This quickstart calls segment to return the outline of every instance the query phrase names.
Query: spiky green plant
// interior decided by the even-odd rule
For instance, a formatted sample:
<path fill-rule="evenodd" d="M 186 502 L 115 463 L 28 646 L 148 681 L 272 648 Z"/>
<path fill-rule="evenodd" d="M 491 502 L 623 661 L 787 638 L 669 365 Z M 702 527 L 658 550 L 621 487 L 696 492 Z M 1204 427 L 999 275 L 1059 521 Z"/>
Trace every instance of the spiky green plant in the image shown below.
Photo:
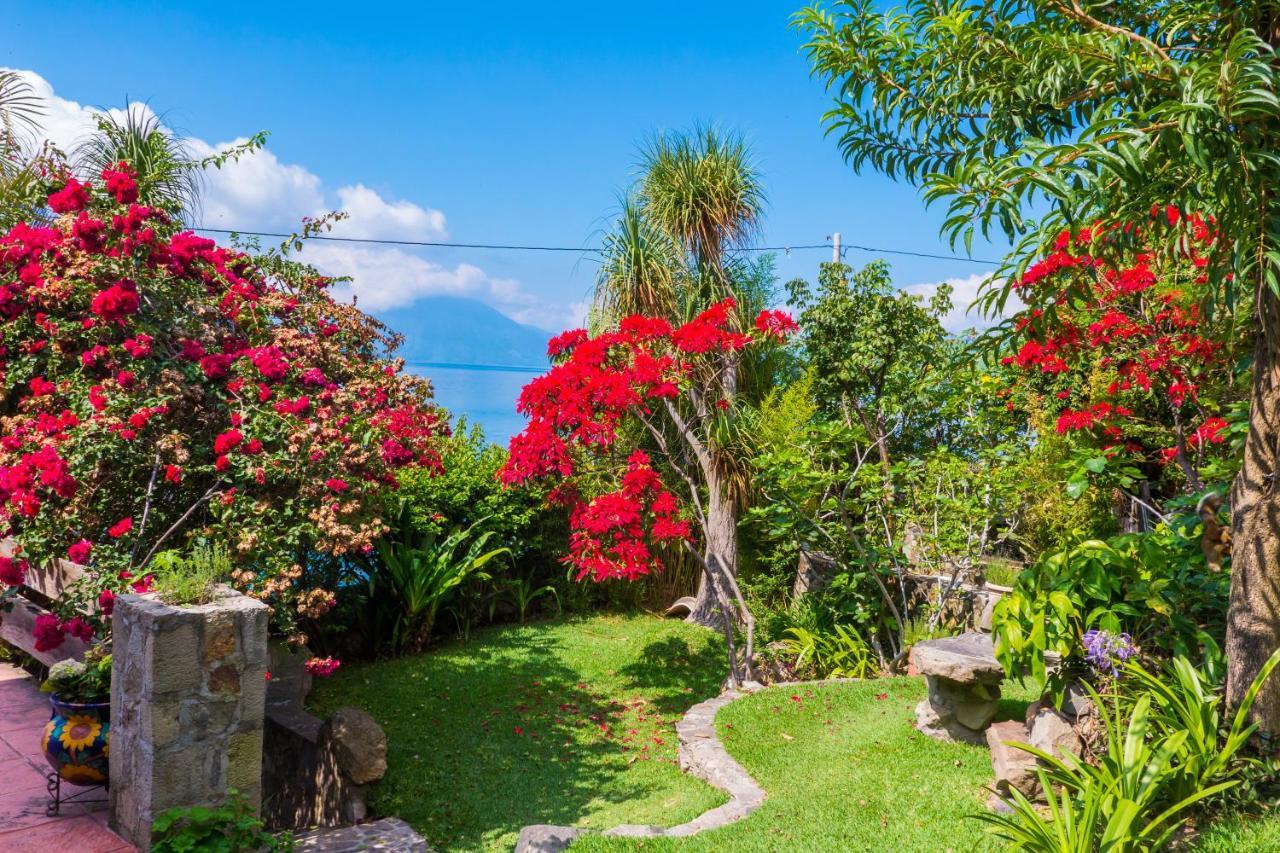
<path fill-rule="evenodd" d="M 73 166 L 83 176 L 92 178 L 121 161 L 127 162 L 136 173 L 140 202 L 160 207 L 191 222 L 198 216 L 203 188 L 202 165 L 192 154 L 187 143 L 163 124 L 160 118 L 143 105 L 131 103 L 120 116 L 106 111 L 96 114 L 97 130 L 80 141 L 72 152 Z"/>

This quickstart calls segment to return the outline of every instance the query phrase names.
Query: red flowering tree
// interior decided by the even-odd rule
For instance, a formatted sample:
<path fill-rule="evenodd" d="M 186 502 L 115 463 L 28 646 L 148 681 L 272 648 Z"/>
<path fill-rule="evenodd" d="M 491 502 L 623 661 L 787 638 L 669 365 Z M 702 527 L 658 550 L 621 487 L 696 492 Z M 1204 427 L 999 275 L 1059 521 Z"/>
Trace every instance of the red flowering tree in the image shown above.
<path fill-rule="evenodd" d="M 797 327 L 783 312 L 762 311 L 750 332 L 736 332 L 734 300 L 726 298 L 677 328 L 660 318 L 637 316 L 624 317 L 617 330 L 593 336 L 580 329 L 566 332 L 550 341 L 549 352 L 559 363 L 522 389 L 517 408 L 530 419 L 525 429 L 511 440 L 509 459 L 500 476 L 507 485 L 544 477 L 558 482 L 550 498 L 571 507 L 568 564 L 577 569 L 579 578 L 632 580 L 661 570 L 663 549 L 683 546 L 700 561 L 728 643 L 731 680 L 753 675 L 754 623 L 737 583 L 736 538 L 716 535 L 737 522 L 717 458 L 716 428 L 731 415 L 736 365 L 746 347 L 768 346 L 785 339 Z M 693 526 L 660 471 L 678 480 Z M 654 453 L 634 449 L 627 435 L 646 434 Z M 735 625 L 745 625 L 746 643 L 740 658 L 734 644 Z M 691 541 L 696 532 L 702 533 L 702 549 L 695 548 Z"/>
<path fill-rule="evenodd" d="M 1247 344 L 1247 330 L 1228 311 L 1209 318 L 1203 309 L 1209 286 L 1204 270 L 1217 235 L 1206 221 L 1192 216 L 1188 238 L 1172 256 L 1157 256 L 1140 245 L 1151 231 L 1179 226 L 1183 217 L 1175 207 L 1153 212 L 1152 221 L 1106 233 L 1090 229 L 1060 235 L 1053 251 L 1028 269 L 1015 288 L 1029 308 L 1013 319 L 1022 340 L 1016 352 L 1002 359 L 1023 377 L 1011 390 L 1015 402 L 1048 418 L 1044 426 L 1079 443 L 1084 463 L 1068 483 L 1077 493 L 1087 485 L 1089 475 L 1110 474 L 1109 481 L 1128 489 L 1137 482 L 1162 483 L 1164 492 L 1201 492 L 1207 479 L 1224 482 L 1233 475 L 1229 415 L 1246 396 L 1236 367 Z"/>
<path fill-rule="evenodd" d="M 0 237 L 0 533 L 13 539 L 17 553 L 0 561 L 0 581 L 12 592 L 31 563 L 65 557 L 90 568 L 59 604 L 59 614 L 40 623 L 41 647 L 55 647 L 67 630 L 87 636 L 101 627 L 117 592 L 146 582 L 147 563 L 159 552 L 182 548 L 196 537 L 226 544 L 235 561 L 234 583 L 272 605 L 286 628 L 298 614 L 316 616 L 333 604 L 332 592 L 317 589 L 300 596 L 294 586 L 308 553 L 338 554 L 366 550 L 387 527 L 379 515 L 379 492 L 395 487 L 397 469 L 438 464 L 432 440 L 445 426 L 430 403 L 430 387 L 386 357 L 396 343 L 370 318 L 329 296 L 329 281 L 278 251 L 254 258 L 181 229 L 164 211 L 138 204 L 133 172 L 121 163 L 92 185 L 64 177 L 52 178 L 47 204 L 54 217 L 49 227 L 20 223 Z"/>

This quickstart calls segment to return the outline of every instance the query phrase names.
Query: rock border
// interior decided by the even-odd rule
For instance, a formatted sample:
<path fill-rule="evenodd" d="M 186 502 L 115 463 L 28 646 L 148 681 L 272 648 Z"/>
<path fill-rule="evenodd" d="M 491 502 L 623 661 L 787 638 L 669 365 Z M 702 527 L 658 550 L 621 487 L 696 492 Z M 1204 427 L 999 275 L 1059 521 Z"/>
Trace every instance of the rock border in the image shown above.
<path fill-rule="evenodd" d="M 860 679 L 839 678 L 835 679 L 783 682 L 767 685 L 747 684 L 694 705 L 675 726 L 679 740 L 678 759 L 681 770 L 705 781 L 729 794 L 729 801 L 677 826 L 670 827 L 636 824 L 624 824 L 602 831 L 601 835 L 619 837 L 684 837 L 723 827 L 750 815 L 762 805 L 768 794 L 727 751 L 717 736 L 714 721 L 719 710 L 737 699 L 765 690 L 854 682 Z M 514 853 L 560 853 L 579 837 L 594 832 L 583 828 L 540 824 L 523 827 L 516 845 Z"/>

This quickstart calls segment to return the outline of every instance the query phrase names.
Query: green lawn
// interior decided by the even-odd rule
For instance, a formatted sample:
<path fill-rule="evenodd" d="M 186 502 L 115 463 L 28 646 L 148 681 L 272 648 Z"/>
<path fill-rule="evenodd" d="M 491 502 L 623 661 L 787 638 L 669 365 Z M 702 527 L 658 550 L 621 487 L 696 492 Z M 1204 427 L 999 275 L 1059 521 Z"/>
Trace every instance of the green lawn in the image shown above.
<path fill-rule="evenodd" d="M 319 714 L 348 703 L 366 709 L 385 728 L 389 741 L 388 774 L 374 791 L 373 808 L 408 820 L 438 850 L 511 850 L 521 826 L 534 823 L 576 824 L 601 829 L 626 822 L 676 824 L 724 802 L 722 793 L 678 771 L 674 724 L 691 705 L 716 694 L 726 665 L 715 634 L 677 621 L 643 617 L 599 616 L 591 618 L 488 630 L 474 634 L 470 642 L 393 660 L 346 666 L 329 680 L 317 679 L 310 703 Z"/>
<path fill-rule="evenodd" d="M 770 794 L 764 805 L 750 817 L 724 828 L 685 839 L 629 840 L 586 837 L 573 846 L 574 853 L 629 850 L 734 851 L 820 851 L 853 850 L 937 853 L 986 849 L 983 824 L 966 817 L 982 808 L 987 795 L 982 787 L 991 781 L 990 756 L 984 747 L 940 743 L 914 730 L 914 707 L 925 694 L 923 678 L 898 678 L 855 683 L 839 683 L 807 688 L 773 688 L 732 703 L 717 715 L 717 728 L 728 749 Z M 1002 702 L 1002 717 L 1023 715 L 1030 694 L 1015 686 Z"/>
<path fill-rule="evenodd" d="M 469 642 L 395 660 L 349 665 L 329 680 L 317 680 L 311 704 L 319 714 L 348 703 L 365 708 L 383 725 L 389 738 L 388 775 L 374 790 L 374 809 L 409 820 L 436 849 L 509 851 L 524 824 L 549 823 L 604 829 L 622 823 L 679 824 L 724 801 L 722 793 L 678 771 L 674 725 L 687 708 L 717 692 L 725 664 L 715 634 L 674 621 L 645 617 L 598 616 L 480 632 Z M 984 808 L 992 768 L 986 748 L 942 743 L 914 731 L 914 708 L 926 692 L 922 678 L 893 679 L 770 689 L 727 705 L 716 718 L 717 728 L 728 749 L 769 793 L 764 806 L 743 821 L 687 839 L 623 839 L 586 836 L 573 845 L 574 853 L 609 851 L 820 851 L 853 850 L 937 853 L 996 849 L 972 815 Z M 1230 819 L 1204 831 L 1194 848 L 1209 853 L 1280 850 L 1280 820 L 1271 817 Z M 1001 718 L 1021 718 L 1032 695 L 1027 688 L 1006 685 Z"/>

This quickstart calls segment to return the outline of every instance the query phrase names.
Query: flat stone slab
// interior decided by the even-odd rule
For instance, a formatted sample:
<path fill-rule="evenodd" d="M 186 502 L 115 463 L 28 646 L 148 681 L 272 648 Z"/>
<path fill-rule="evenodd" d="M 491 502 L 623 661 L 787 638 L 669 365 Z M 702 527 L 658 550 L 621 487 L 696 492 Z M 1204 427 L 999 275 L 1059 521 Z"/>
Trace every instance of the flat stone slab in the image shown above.
<path fill-rule="evenodd" d="M 338 828 L 322 828 L 294 833 L 294 849 L 298 851 L 308 851 L 328 853 L 363 853 L 367 851 L 388 851 L 392 853 L 431 853 L 431 849 L 422 838 L 405 822 L 396 818 L 384 818 L 370 823 Z"/>
<path fill-rule="evenodd" d="M 923 675 L 942 678 L 961 684 L 997 683 L 1003 679 L 1005 672 L 995 657 L 993 640 L 990 635 L 978 632 L 970 632 L 955 636 L 917 643 L 912 650 L 912 658 L 917 671 Z"/>
<path fill-rule="evenodd" d="M 582 829 L 556 825 L 536 824 L 523 827 L 515 848 L 515 853 L 559 853 L 567 848 L 583 833 Z"/>

